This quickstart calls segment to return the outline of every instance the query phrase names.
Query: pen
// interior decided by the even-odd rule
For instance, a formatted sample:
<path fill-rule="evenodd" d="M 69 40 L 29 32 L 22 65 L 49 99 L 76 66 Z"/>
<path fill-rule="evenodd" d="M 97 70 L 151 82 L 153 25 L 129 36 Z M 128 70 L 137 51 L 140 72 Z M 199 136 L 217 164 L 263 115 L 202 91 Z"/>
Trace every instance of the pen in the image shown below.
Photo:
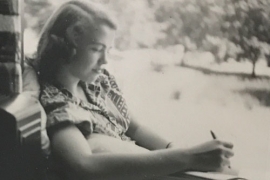
<path fill-rule="evenodd" d="M 210 132 L 212 136 L 213 139 L 217 139 L 216 136 L 212 130 L 210 130 Z"/>
<path fill-rule="evenodd" d="M 211 129 L 210 131 L 211 135 L 213 139 L 217 139 L 215 134 Z M 231 169 L 231 166 L 229 164 L 228 168 Z"/>

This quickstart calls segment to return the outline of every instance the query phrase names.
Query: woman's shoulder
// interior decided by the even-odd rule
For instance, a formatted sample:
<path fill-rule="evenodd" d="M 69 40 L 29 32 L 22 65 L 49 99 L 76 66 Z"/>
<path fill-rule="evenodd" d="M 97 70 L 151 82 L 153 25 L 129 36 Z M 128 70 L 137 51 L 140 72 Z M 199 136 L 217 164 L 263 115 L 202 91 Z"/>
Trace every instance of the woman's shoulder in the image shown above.
<path fill-rule="evenodd" d="M 66 99 L 67 100 L 63 93 L 55 86 L 49 83 L 43 83 L 42 85 L 42 89 L 40 93 L 40 101 L 43 106 L 46 106 L 56 104 L 65 104 L 67 103 Z"/>
<path fill-rule="evenodd" d="M 42 83 L 41 86 L 42 86 L 41 97 L 44 98 L 53 98 L 57 96 L 60 96 L 59 90 L 53 85 L 49 83 Z"/>
<path fill-rule="evenodd" d="M 86 135 L 90 134 L 93 130 L 93 123 L 91 119 L 92 115 L 88 113 L 89 112 L 82 108 L 77 108 L 79 107 L 71 97 L 69 97 L 67 93 L 65 93 L 64 89 L 57 87 L 52 84 L 46 83 L 44 83 L 42 89 L 40 97 L 40 101 L 47 115 L 47 120 L 46 127 L 49 128 L 53 127 L 57 127 L 62 124 L 69 123 L 76 125 L 81 130 L 84 135 Z"/>

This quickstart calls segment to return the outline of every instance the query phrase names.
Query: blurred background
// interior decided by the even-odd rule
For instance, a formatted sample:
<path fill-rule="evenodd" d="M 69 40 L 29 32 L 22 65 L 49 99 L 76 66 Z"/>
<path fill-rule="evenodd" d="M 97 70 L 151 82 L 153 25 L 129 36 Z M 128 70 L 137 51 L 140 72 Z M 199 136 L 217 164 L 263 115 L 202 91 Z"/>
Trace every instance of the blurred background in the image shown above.
<path fill-rule="evenodd" d="M 122 0 L 90 0 L 104 4 L 114 15 L 118 21 L 119 26 L 114 49 L 111 53 L 108 67 L 116 77 L 126 97 L 131 110 L 135 117 L 163 135 L 177 142 L 184 148 L 211 139 L 210 130 L 213 130 L 220 139 L 234 142 L 235 156 L 232 160 L 232 166 L 240 169 L 240 174 L 251 179 L 262 180 L 270 178 L 270 52 L 270 0 L 136 0 L 132 1 Z M 39 33 L 45 22 L 57 6 L 67 0 L 25 0 L 25 15 L 24 50 L 29 57 L 35 52 Z"/>

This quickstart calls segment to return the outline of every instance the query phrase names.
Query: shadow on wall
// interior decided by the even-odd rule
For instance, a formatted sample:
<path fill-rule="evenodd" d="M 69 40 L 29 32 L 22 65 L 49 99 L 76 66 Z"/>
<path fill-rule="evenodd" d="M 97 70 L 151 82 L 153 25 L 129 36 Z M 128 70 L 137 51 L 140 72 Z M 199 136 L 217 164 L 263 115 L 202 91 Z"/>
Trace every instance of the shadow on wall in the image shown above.
<path fill-rule="evenodd" d="M 237 93 L 241 95 L 248 95 L 258 100 L 262 106 L 269 107 L 270 107 L 270 90 L 264 89 L 253 89 L 249 88 L 251 89 L 246 89 L 235 91 Z"/>

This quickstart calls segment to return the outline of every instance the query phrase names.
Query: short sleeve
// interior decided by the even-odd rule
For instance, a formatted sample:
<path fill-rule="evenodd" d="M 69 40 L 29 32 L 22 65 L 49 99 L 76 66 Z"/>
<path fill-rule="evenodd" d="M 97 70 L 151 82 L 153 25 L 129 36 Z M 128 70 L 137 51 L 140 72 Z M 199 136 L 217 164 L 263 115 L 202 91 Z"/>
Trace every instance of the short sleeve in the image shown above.
<path fill-rule="evenodd" d="M 52 127 L 54 127 L 67 123 L 71 123 L 77 126 L 84 136 L 86 136 L 90 135 L 93 131 L 93 117 L 92 113 L 82 108 L 81 107 L 65 98 L 63 94 L 59 93 L 54 93 L 57 91 L 49 91 L 48 88 L 45 88 L 40 97 L 40 99 L 41 103 L 44 108 L 47 115 L 47 121 L 46 126 L 47 130 Z"/>

